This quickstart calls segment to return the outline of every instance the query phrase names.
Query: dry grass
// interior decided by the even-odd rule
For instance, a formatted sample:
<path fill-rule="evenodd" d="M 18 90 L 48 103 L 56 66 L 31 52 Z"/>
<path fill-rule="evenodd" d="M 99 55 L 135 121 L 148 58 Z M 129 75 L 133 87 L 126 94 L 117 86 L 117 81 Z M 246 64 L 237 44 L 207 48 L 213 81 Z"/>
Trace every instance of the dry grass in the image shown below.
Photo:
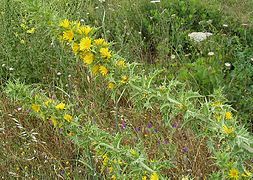
<path fill-rule="evenodd" d="M 43 122 L 39 119 L 33 118 L 30 116 L 28 111 L 18 110 L 16 105 L 9 102 L 6 98 L 2 97 L 0 101 L 2 105 L 1 123 L 0 142 L 1 140 L 0 153 L 0 176 L 4 179 L 8 179 L 12 177 L 20 177 L 30 179 L 58 178 L 63 179 L 76 173 L 80 174 L 84 173 L 84 167 L 82 167 L 76 163 L 76 157 L 78 156 L 78 152 L 74 145 L 59 131 L 55 131 L 51 124 L 47 122 Z M 79 173 L 80 169 L 82 172 Z"/>

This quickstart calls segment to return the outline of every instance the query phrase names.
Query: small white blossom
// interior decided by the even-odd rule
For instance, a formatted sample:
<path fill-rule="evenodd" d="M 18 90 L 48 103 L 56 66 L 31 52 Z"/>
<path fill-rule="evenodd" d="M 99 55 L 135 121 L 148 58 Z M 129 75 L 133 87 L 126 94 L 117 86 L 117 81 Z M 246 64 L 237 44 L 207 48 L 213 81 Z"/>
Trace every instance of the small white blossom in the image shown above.
<path fill-rule="evenodd" d="M 225 64 L 226 67 L 230 68 L 231 67 L 231 63 L 227 62 Z"/>
<path fill-rule="evenodd" d="M 149 2 L 154 3 L 160 3 L 160 0 L 152 0 Z"/>
<path fill-rule="evenodd" d="M 172 54 L 171 57 L 171 59 L 175 59 L 176 57 L 176 56 Z"/>
<path fill-rule="evenodd" d="M 6 65 L 7 64 L 2 64 L 2 67 L 5 67 Z"/>
<path fill-rule="evenodd" d="M 15 69 L 11 67 L 10 69 L 9 67 L 9 71 L 13 71 Z"/>
<path fill-rule="evenodd" d="M 223 24 L 223 27 L 228 27 L 228 25 L 227 24 Z"/>
<path fill-rule="evenodd" d="M 81 22 L 84 22 L 84 19 L 80 19 Z"/>
<path fill-rule="evenodd" d="M 195 41 L 196 42 L 200 42 L 206 39 L 208 39 L 206 38 L 213 35 L 213 34 L 209 32 L 193 32 L 187 35 L 191 38 L 189 39 L 191 39 Z"/>
<path fill-rule="evenodd" d="M 60 76 L 61 74 L 61 72 L 58 72 L 57 75 Z"/>
<path fill-rule="evenodd" d="M 214 52 L 210 52 L 209 51 L 208 56 L 213 56 L 214 54 Z"/>

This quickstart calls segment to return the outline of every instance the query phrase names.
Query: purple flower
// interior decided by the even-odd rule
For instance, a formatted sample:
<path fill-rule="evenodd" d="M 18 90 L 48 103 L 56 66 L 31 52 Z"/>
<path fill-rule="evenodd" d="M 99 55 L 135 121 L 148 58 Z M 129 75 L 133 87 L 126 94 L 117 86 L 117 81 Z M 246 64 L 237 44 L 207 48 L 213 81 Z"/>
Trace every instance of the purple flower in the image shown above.
<path fill-rule="evenodd" d="M 123 120 L 122 119 L 122 124 L 121 125 L 122 129 L 126 129 L 126 122 Z"/>
<path fill-rule="evenodd" d="M 152 128 L 152 126 L 153 126 L 151 122 L 149 122 L 147 126 L 148 128 Z"/>
<path fill-rule="evenodd" d="M 140 127 L 136 127 L 135 130 L 135 131 L 139 132 L 141 130 Z"/>
<path fill-rule="evenodd" d="M 65 170 L 61 170 L 60 173 L 62 175 L 66 174 L 65 173 Z"/>
<path fill-rule="evenodd" d="M 175 123 L 171 126 L 174 128 L 178 128 L 178 123 Z"/>
<path fill-rule="evenodd" d="M 181 150 L 185 153 L 187 153 L 189 151 L 188 147 L 185 147 Z"/>

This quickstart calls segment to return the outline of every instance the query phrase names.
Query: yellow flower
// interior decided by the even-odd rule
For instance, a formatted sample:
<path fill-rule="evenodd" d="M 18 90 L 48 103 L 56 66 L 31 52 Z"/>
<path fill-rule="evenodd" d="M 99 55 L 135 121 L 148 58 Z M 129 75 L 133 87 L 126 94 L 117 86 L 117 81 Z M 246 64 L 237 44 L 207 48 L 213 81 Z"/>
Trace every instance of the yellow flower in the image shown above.
<path fill-rule="evenodd" d="M 95 39 L 94 41 L 95 45 L 97 45 L 100 46 L 98 45 L 108 46 L 108 44 L 104 39 L 100 38 L 99 39 Z"/>
<path fill-rule="evenodd" d="M 101 65 L 99 68 L 100 73 L 104 76 L 106 76 L 108 74 L 108 70 L 105 66 Z"/>
<path fill-rule="evenodd" d="M 109 158 L 106 154 L 104 155 L 103 156 L 103 165 L 106 166 L 108 165 Z"/>
<path fill-rule="evenodd" d="M 96 75 L 99 71 L 99 67 L 101 66 L 98 65 L 96 65 L 91 68 L 93 69 L 91 69 L 93 74 Z"/>
<path fill-rule="evenodd" d="M 79 45 L 76 43 L 74 43 L 72 47 L 72 49 L 75 55 L 78 53 L 79 49 Z"/>
<path fill-rule="evenodd" d="M 115 85 L 115 83 L 111 82 L 109 82 L 108 85 L 108 89 L 114 89 Z"/>
<path fill-rule="evenodd" d="M 111 50 L 110 52 L 108 48 L 102 48 L 100 49 L 100 53 L 102 57 L 102 58 L 109 59 L 110 59 L 112 55 L 111 54 Z"/>
<path fill-rule="evenodd" d="M 113 167 L 109 167 L 109 173 L 112 173 L 113 171 Z"/>
<path fill-rule="evenodd" d="M 64 103 L 60 103 L 54 107 L 58 110 L 63 110 L 65 108 L 65 104 Z"/>
<path fill-rule="evenodd" d="M 159 177 L 157 173 L 155 172 L 153 173 L 152 174 L 150 178 L 150 180 L 159 180 Z"/>
<path fill-rule="evenodd" d="M 36 104 L 32 104 L 32 108 L 35 112 L 39 112 L 40 110 L 40 105 Z"/>
<path fill-rule="evenodd" d="M 92 30 L 93 29 L 89 26 L 81 26 L 78 31 L 80 34 L 84 34 L 83 33 L 87 36 Z"/>
<path fill-rule="evenodd" d="M 239 177 L 239 171 L 237 169 L 233 168 L 232 168 L 229 173 L 229 177 L 233 179 L 238 179 Z"/>
<path fill-rule="evenodd" d="M 147 176 L 143 176 L 142 179 L 143 180 L 147 180 Z"/>
<path fill-rule="evenodd" d="M 68 121 L 69 122 L 70 122 L 74 119 L 73 118 L 71 115 L 67 114 L 65 114 L 64 117 L 64 119 Z"/>
<path fill-rule="evenodd" d="M 89 65 L 92 64 L 92 63 L 95 58 L 94 54 L 90 52 L 89 52 L 84 55 L 82 57 L 84 63 Z"/>
<path fill-rule="evenodd" d="M 74 36 L 74 32 L 72 30 L 68 30 L 68 31 L 63 32 L 63 40 L 65 40 L 71 42 L 73 40 Z"/>
<path fill-rule="evenodd" d="M 116 176 L 114 174 L 111 178 L 112 180 L 116 180 Z"/>
<path fill-rule="evenodd" d="M 126 66 L 125 61 L 124 60 L 120 60 L 116 62 L 116 65 L 121 68 L 127 67 Z"/>
<path fill-rule="evenodd" d="M 44 102 L 46 103 L 44 103 L 48 108 L 49 104 L 51 104 L 53 101 L 54 100 L 50 99 Z"/>
<path fill-rule="evenodd" d="M 232 113 L 231 112 L 227 112 L 225 113 L 225 117 L 227 120 L 231 120 L 232 118 Z"/>
<path fill-rule="evenodd" d="M 87 37 L 83 38 L 82 38 L 80 42 L 80 49 L 81 51 L 88 50 L 91 48 L 91 39 Z"/>
<path fill-rule="evenodd" d="M 50 119 L 52 123 L 54 126 L 55 127 L 57 127 L 58 123 L 56 119 L 53 117 L 50 118 Z"/>
<path fill-rule="evenodd" d="M 67 19 L 65 19 L 59 23 L 59 26 L 64 28 L 68 28 L 70 25 L 70 21 Z"/>
<path fill-rule="evenodd" d="M 126 83 L 128 80 L 128 76 L 125 75 L 121 77 L 121 81 L 122 83 Z"/>
<path fill-rule="evenodd" d="M 234 128 L 232 127 L 230 127 L 230 128 L 225 125 L 224 124 L 223 129 L 224 133 L 230 135 L 228 134 L 232 134 L 234 132 Z"/>
<path fill-rule="evenodd" d="M 35 32 L 35 28 L 34 27 L 26 31 L 28 34 L 33 34 Z"/>
<path fill-rule="evenodd" d="M 217 107 L 219 107 L 223 104 L 221 102 L 217 101 L 215 102 L 214 102 L 212 106 Z"/>

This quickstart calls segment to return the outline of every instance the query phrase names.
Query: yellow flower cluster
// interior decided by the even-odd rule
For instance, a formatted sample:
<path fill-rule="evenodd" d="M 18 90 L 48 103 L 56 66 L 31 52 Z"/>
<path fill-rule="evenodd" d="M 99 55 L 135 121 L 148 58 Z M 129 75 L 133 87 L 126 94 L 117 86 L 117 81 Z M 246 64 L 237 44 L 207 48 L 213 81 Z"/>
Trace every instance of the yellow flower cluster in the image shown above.
<path fill-rule="evenodd" d="M 130 78 L 125 74 L 127 69 L 127 65 L 124 59 L 116 57 L 109 48 L 109 43 L 105 39 L 101 38 L 96 38 L 93 36 L 95 29 L 91 27 L 86 25 L 82 25 L 81 22 L 75 21 L 69 21 L 67 18 L 59 22 L 59 30 L 60 40 L 68 46 L 70 46 L 75 56 L 82 60 L 86 67 L 90 70 L 93 75 L 97 75 L 99 74 L 106 79 L 108 83 L 107 86 L 110 90 L 114 89 L 120 84 L 126 84 Z"/>
<path fill-rule="evenodd" d="M 69 114 L 67 108 L 66 104 L 62 102 L 58 103 L 51 99 L 46 99 L 45 101 L 45 98 L 38 96 L 35 98 L 36 103 L 34 103 L 31 105 L 31 109 L 39 116 L 43 118 L 44 119 L 49 119 L 54 126 L 55 127 L 61 127 L 65 121 L 69 123 L 73 121 L 73 116 Z"/>

